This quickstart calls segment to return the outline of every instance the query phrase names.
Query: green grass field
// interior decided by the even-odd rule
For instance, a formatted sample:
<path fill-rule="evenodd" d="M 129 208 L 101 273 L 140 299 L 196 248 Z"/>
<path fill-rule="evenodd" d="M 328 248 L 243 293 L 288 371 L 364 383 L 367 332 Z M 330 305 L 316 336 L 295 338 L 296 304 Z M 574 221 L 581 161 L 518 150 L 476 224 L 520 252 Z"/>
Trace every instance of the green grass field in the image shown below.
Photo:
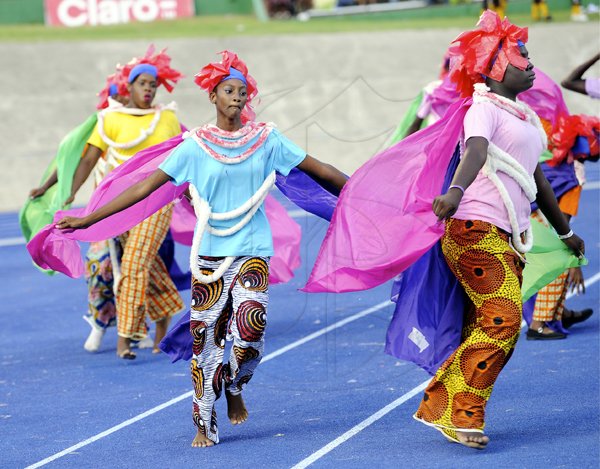
<path fill-rule="evenodd" d="M 472 5 L 472 15 L 417 18 L 407 12 L 400 12 L 393 14 L 353 17 L 315 18 L 305 22 L 294 20 L 281 20 L 264 23 L 260 22 L 252 16 L 229 16 L 221 17 L 205 16 L 179 20 L 150 23 L 132 23 L 123 25 L 73 28 L 49 28 L 42 25 L 20 25 L 0 26 L 0 42 L 70 41 L 93 40 L 118 40 L 195 37 L 226 37 L 230 36 L 355 32 L 362 32 L 405 29 L 460 28 L 465 29 L 473 27 L 479 14 L 479 6 Z M 531 25 L 532 21 L 527 13 L 516 13 L 510 16 L 511 21 L 521 26 Z M 552 11 L 555 22 L 569 21 L 569 11 Z M 590 21 L 598 21 L 598 15 L 592 15 Z"/>

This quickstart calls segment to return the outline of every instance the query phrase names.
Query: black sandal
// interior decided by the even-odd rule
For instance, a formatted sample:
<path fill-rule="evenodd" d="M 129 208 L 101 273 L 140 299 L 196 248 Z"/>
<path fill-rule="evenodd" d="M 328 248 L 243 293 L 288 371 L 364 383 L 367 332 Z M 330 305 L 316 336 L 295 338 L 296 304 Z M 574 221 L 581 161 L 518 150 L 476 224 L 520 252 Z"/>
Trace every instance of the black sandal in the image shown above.
<path fill-rule="evenodd" d="M 548 333 L 544 333 L 544 326 L 537 329 L 533 329 L 529 328 L 526 334 L 526 340 L 555 340 L 564 339 L 568 336 L 560 332 L 552 331 Z"/>
<path fill-rule="evenodd" d="M 588 308 L 580 311 L 568 310 L 566 309 L 563 311 L 562 324 L 564 328 L 569 328 L 573 325 L 584 321 L 588 319 L 592 316 L 593 312 L 592 308 Z M 569 311 L 571 316 L 565 317 L 564 312 Z"/>

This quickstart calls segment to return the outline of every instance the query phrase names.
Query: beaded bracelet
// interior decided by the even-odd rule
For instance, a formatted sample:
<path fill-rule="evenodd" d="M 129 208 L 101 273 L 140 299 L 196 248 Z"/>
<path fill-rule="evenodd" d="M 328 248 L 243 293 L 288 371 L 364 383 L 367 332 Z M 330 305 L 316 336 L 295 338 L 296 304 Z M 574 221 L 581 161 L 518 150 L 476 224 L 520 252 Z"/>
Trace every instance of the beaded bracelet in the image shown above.
<path fill-rule="evenodd" d="M 463 197 L 465 193 L 465 189 L 462 186 L 458 185 L 451 185 L 450 187 L 449 185 L 448 191 L 453 188 L 455 188 L 459 189 L 462 193 Z"/>
<path fill-rule="evenodd" d="M 558 237 L 560 240 L 564 240 L 569 238 L 573 236 L 574 234 L 573 230 L 570 230 L 569 232 L 563 235 L 558 235 Z"/>

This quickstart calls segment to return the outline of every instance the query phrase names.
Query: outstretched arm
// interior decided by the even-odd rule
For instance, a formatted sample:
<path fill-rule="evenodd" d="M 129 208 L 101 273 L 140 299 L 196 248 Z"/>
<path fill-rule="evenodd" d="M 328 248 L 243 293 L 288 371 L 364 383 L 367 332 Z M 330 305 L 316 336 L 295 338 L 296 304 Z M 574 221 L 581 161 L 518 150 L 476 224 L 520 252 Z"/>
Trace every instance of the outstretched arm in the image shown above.
<path fill-rule="evenodd" d="M 332 165 L 324 163 L 308 155 L 305 158 L 297 167 L 307 174 L 320 185 L 328 191 L 337 196 L 338 196 L 347 180 L 345 175 Z"/>
<path fill-rule="evenodd" d="M 420 130 L 423 123 L 424 119 L 419 117 L 420 116 L 416 116 L 412 123 L 407 130 L 406 135 L 403 137 L 405 138 Z"/>
<path fill-rule="evenodd" d="M 457 168 L 451 184 L 451 186 L 459 186 L 465 190 L 472 184 L 487 159 L 488 140 L 482 137 L 470 137 L 466 143 L 466 149 Z M 462 191 L 455 187 L 451 187 L 446 193 L 435 198 L 433 202 L 433 210 L 439 221 L 452 217 L 457 210 L 463 195 Z"/>
<path fill-rule="evenodd" d="M 583 74 L 597 62 L 600 58 L 600 53 L 599 53 L 587 61 L 575 68 L 561 83 L 564 88 L 583 94 L 587 94 L 585 87 L 585 79 L 583 79 Z"/>
<path fill-rule="evenodd" d="M 578 256 L 582 256 L 585 252 L 585 246 L 583 240 L 571 231 L 568 220 L 560 209 L 553 191 L 542 170 L 538 163 L 534 176 L 538 191 L 536 201 L 540 209 L 559 235 L 560 236 L 568 236 L 561 240 Z"/>
<path fill-rule="evenodd" d="M 65 205 L 72 203 L 78 190 L 84 183 L 102 155 L 103 151 L 99 148 L 93 145 L 88 145 L 86 150 L 79 163 L 74 175 L 70 197 L 65 201 Z"/>
<path fill-rule="evenodd" d="M 56 184 L 58 180 L 57 175 L 57 170 L 55 169 L 52 174 L 48 177 L 44 183 L 40 186 L 31 190 L 29 194 L 30 198 L 33 199 L 37 198 L 45 194 L 46 191 L 55 184 Z"/>
<path fill-rule="evenodd" d="M 119 212 L 135 204 L 149 195 L 171 179 L 163 170 L 158 169 L 147 178 L 130 187 L 104 206 L 82 218 L 70 217 L 66 217 L 60 220 L 56 225 L 57 228 L 64 229 L 79 229 L 88 227 L 109 216 Z"/>

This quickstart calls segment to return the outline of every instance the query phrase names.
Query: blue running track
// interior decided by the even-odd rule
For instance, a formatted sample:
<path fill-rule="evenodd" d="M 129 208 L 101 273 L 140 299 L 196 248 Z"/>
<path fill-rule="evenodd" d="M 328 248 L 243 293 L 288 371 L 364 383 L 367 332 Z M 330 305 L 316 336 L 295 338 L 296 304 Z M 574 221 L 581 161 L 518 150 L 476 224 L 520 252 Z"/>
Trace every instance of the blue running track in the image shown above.
<path fill-rule="evenodd" d="M 0 214 L 1 301 L 0 310 L 0 468 L 30 467 L 117 468 L 292 468 L 473 468 L 599 468 L 599 347 L 598 324 L 599 288 L 599 166 L 588 166 L 588 190 L 583 191 L 581 214 L 572 225 L 587 243 L 589 265 L 583 270 L 590 284 L 586 295 L 570 298 L 570 308 L 594 307 L 596 313 L 586 323 L 574 326 L 567 340 L 543 342 L 520 340 L 513 357 L 501 375 L 487 409 L 487 431 L 492 441 L 484 452 L 448 443 L 435 431 L 411 420 L 429 375 L 417 367 L 383 354 L 385 333 L 393 309 L 388 301 L 390 285 L 359 293 L 336 295 L 299 293 L 326 229 L 326 223 L 312 216 L 303 216 L 290 207 L 303 229 L 303 264 L 292 283 L 272 287 L 267 338 L 267 355 L 244 394 L 251 418 L 236 428 L 228 423 L 224 400 L 218 402 L 221 444 L 205 450 L 189 447 L 195 432 L 191 417 L 191 383 L 186 362 L 170 363 L 166 356 L 141 350 L 136 361 L 128 362 L 116 359 L 116 331 L 108 331 L 100 352 L 92 355 L 81 348 L 90 328 L 81 318 L 87 305 L 84 279 L 73 280 L 61 275 L 47 276 L 34 269 L 22 242 L 15 213 Z M 182 249 L 177 255 L 184 261 L 187 253 Z M 189 301 L 189 290 L 182 294 Z"/>

